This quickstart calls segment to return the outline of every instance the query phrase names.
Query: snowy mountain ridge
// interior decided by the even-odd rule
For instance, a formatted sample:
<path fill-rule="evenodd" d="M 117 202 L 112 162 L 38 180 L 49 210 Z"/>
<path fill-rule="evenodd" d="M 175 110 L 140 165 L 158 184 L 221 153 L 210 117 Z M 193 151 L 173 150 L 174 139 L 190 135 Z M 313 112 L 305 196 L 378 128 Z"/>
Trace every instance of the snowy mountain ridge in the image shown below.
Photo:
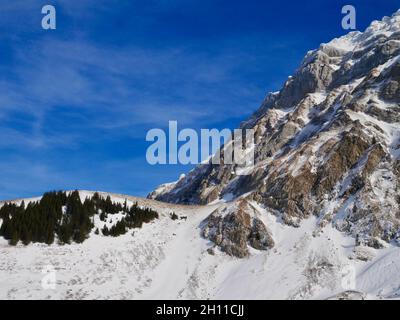
<path fill-rule="evenodd" d="M 361 244 L 380 248 L 386 243 L 399 243 L 400 235 L 400 159 L 400 10 L 393 15 L 372 23 L 365 32 L 353 32 L 322 45 L 316 50 L 308 52 L 294 76 L 290 77 L 279 92 L 268 94 L 261 106 L 241 127 L 255 129 L 255 166 L 249 176 L 235 176 L 234 166 L 205 164 L 199 166 L 166 190 L 157 190 L 148 197 L 172 203 L 207 204 L 227 198 L 236 199 L 244 196 L 247 200 L 257 202 L 289 225 L 298 226 L 301 220 L 313 216 L 317 217 L 321 230 L 330 223 L 339 230 L 352 235 Z"/>

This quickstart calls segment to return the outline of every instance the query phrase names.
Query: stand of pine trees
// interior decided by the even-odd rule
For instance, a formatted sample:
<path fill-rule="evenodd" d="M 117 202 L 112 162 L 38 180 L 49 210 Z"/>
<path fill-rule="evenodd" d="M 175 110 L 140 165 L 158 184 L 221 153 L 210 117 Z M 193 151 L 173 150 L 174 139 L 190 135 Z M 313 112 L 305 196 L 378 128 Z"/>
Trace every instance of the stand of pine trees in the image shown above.
<path fill-rule="evenodd" d="M 103 235 L 116 237 L 126 233 L 128 229 L 135 228 L 141 228 L 144 223 L 148 223 L 155 219 L 157 219 L 160 217 L 156 211 L 146 208 L 142 209 L 136 204 L 132 205 L 129 210 L 125 202 L 123 212 L 127 214 L 124 217 L 114 225 L 111 227 L 104 226 L 102 230 Z"/>
<path fill-rule="evenodd" d="M 65 192 L 53 192 L 45 193 L 40 201 L 36 202 L 32 202 L 27 205 L 23 202 L 19 205 L 8 203 L 0 208 L 0 218 L 3 222 L 0 228 L 0 235 L 9 241 L 10 245 L 16 245 L 20 240 L 26 245 L 32 242 L 51 244 L 58 238 L 59 243 L 66 244 L 73 242 L 81 243 L 86 239 L 93 228 L 94 215 L 99 214 L 101 221 L 106 221 L 109 214 L 123 213 L 124 217 L 109 229 L 105 226 L 102 230 L 103 235 L 108 236 L 118 236 L 126 233 L 129 228 L 141 228 L 143 223 L 147 223 L 159 217 L 158 213 L 150 209 L 142 209 L 136 204 L 128 208 L 126 201 L 123 205 L 119 203 L 112 202 L 111 197 L 103 198 L 97 192 L 90 198 L 86 198 L 82 204 L 78 190 L 68 194 Z"/>

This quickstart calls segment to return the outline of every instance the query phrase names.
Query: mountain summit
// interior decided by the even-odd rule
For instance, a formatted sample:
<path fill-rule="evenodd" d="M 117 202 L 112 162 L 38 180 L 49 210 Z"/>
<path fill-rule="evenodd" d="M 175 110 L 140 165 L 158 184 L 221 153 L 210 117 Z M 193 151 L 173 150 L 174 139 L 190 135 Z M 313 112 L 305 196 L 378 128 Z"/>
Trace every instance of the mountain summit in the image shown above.
<path fill-rule="evenodd" d="M 197 204 L 207 204 L 218 200 L 243 198 L 258 203 L 289 225 L 298 226 L 302 219 L 312 216 L 318 217 L 320 229 L 331 222 L 338 230 L 352 234 L 359 243 L 381 248 L 385 242 L 400 241 L 400 56 L 400 9 L 394 15 L 372 23 L 364 32 L 353 32 L 333 40 L 306 54 L 298 70 L 286 82 L 279 92 L 268 94 L 261 106 L 241 127 L 255 129 L 255 166 L 248 176 L 236 176 L 232 165 L 201 164 L 176 183 L 162 186 L 148 196 L 151 198 L 172 203 Z"/>

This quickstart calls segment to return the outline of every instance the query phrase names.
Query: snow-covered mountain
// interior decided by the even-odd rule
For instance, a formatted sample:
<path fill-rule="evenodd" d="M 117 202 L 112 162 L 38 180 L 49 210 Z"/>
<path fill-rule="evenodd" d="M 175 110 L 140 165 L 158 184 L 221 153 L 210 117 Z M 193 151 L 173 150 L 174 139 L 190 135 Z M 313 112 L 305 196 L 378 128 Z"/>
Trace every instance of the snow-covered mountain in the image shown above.
<path fill-rule="evenodd" d="M 130 206 L 135 204 L 158 211 L 159 218 L 117 237 L 108 237 L 94 230 L 115 224 L 121 216 L 118 212 L 102 221 L 97 214 L 93 217 L 94 227 L 85 242 L 60 245 L 56 242 L 50 245 L 36 243 L 27 245 L 10 246 L 6 240 L 0 238 L 0 299 L 219 299 L 397 299 L 400 294 L 400 122 L 400 11 L 373 24 L 364 33 L 354 32 L 325 44 L 307 54 L 294 76 L 288 79 L 281 91 L 267 95 L 262 105 L 241 127 L 255 129 L 255 166 L 248 176 L 235 176 L 232 166 L 202 164 L 176 182 L 162 185 L 145 199 L 115 194 L 99 193 L 104 197 L 109 195 L 114 202 Z M 53 290 L 42 285 L 47 274 L 42 273 L 50 265 L 57 283 Z M 80 191 L 81 200 L 93 196 L 94 192 Z M 40 198 L 23 200 L 27 204 Z"/>
<path fill-rule="evenodd" d="M 236 175 L 232 165 L 202 164 L 176 183 L 155 191 L 148 197 L 173 203 L 206 204 L 221 200 L 242 197 L 256 202 L 289 225 L 298 226 L 301 220 L 313 216 L 318 218 L 318 225 L 322 229 L 329 224 L 357 238 L 358 243 L 380 248 L 388 243 L 400 241 L 400 211 L 400 10 L 394 15 L 372 23 L 364 33 L 352 32 L 321 46 L 316 50 L 308 52 L 294 76 L 290 77 L 279 92 L 269 94 L 254 115 L 242 124 L 242 128 L 251 128 L 255 130 L 255 166 L 248 176 Z"/>

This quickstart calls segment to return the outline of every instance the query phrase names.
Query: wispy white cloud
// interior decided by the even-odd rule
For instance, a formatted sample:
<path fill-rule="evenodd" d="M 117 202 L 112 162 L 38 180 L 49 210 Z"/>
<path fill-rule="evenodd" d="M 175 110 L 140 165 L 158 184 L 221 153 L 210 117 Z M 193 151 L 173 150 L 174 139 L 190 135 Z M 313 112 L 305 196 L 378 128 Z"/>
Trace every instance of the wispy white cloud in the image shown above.
<path fill-rule="evenodd" d="M 249 34 L 203 41 L 174 41 L 161 43 L 150 39 L 142 45 L 131 39 L 124 41 L 124 33 L 117 33 L 123 41 L 100 36 L 96 28 L 95 37 L 90 26 L 106 27 L 113 20 L 118 21 L 120 12 L 133 1 L 53 0 L 59 14 L 58 30 L 46 33 L 40 27 L 40 9 L 43 3 L 37 0 L 13 0 L 0 3 L 0 51 L 5 53 L 0 61 L 0 198 L 31 195 L 55 188 L 96 188 L 142 194 L 156 185 L 178 175 L 178 168 L 149 168 L 145 161 L 145 134 L 149 128 L 168 126 L 168 120 L 178 120 L 180 127 L 211 127 L 227 120 L 242 118 L 254 111 L 264 96 L 264 88 L 251 78 L 253 74 L 261 73 L 260 63 L 267 62 L 262 51 L 257 49 Z M 136 12 L 128 12 L 127 16 L 147 27 L 157 24 L 157 12 L 168 15 L 182 5 L 189 6 L 182 0 L 173 2 L 150 0 L 141 3 L 143 17 Z M 112 7 L 118 5 L 118 9 L 114 17 Z M 123 179 L 114 178 L 121 172 Z M 110 22 L 106 17 L 110 11 Z"/>
<path fill-rule="evenodd" d="M 241 60 L 222 52 L 211 56 L 205 53 L 193 53 L 187 48 L 172 48 L 152 50 L 132 47 L 114 48 L 105 48 L 86 41 L 71 41 L 52 40 L 41 42 L 33 42 L 17 49 L 15 56 L 17 63 L 13 67 L 12 77 L 3 80 L 0 95 L 0 117 L 5 117 L 15 111 L 32 114 L 38 126 L 37 135 L 46 124 L 46 113 L 56 112 L 59 107 L 79 108 L 88 113 L 91 118 L 81 120 L 84 127 L 108 129 L 118 128 L 129 131 L 140 126 L 163 126 L 170 120 L 178 120 L 187 126 L 212 121 L 217 122 L 227 117 L 226 109 L 230 109 L 229 116 L 236 117 L 248 112 L 258 99 L 260 88 L 253 88 L 249 85 L 245 86 L 240 79 L 235 78 L 234 72 Z"/>

